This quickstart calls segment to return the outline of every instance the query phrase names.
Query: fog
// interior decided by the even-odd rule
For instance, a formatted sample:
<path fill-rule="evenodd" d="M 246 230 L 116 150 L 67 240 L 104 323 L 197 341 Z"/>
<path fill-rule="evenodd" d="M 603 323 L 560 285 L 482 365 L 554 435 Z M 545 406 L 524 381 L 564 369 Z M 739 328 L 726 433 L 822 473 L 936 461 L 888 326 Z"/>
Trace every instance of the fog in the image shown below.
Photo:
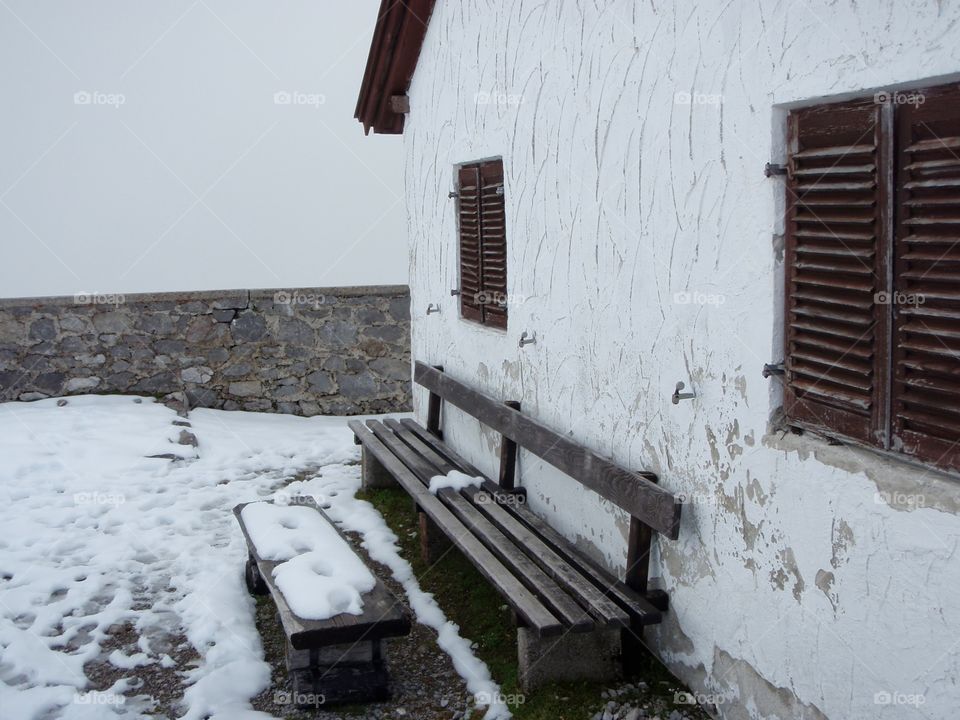
<path fill-rule="evenodd" d="M 353 113 L 379 2 L 375 0 L 248 2 L 224 0 L 167 0 L 163 2 L 1 0 L 0 19 L 0 297 L 101 292 L 125 292 L 406 283 L 406 226 L 402 200 L 402 140 L 395 136 L 365 136 Z"/>

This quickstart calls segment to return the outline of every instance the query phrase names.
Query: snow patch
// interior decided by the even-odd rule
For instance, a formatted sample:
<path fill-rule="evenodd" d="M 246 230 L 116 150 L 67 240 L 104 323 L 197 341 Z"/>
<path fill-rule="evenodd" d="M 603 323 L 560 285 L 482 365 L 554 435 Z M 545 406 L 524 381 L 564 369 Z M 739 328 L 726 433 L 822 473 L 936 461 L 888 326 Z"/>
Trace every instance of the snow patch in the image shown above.
<path fill-rule="evenodd" d="M 456 470 L 452 470 L 445 475 L 438 475 L 431 478 L 428 490 L 435 495 L 441 489 L 448 488 L 452 488 L 458 491 L 468 487 L 479 487 L 483 481 L 483 477 L 474 477 Z"/>

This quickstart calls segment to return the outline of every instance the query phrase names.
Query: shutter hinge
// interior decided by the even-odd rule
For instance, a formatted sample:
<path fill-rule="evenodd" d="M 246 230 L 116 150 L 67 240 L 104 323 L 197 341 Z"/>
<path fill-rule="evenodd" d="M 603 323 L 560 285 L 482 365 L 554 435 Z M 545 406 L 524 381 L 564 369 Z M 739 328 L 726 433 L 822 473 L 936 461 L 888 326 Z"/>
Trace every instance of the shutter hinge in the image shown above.
<path fill-rule="evenodd" d="M 505 191 L 504 190 L 504 185 L 500 184 L 496 189 L 496 195 L 501 196 L 503 196 Z"/>
<path fill-rule="evenodd" d="M 764 170 L 765 177 L 771 177 L 780 175 L 784 176 L 788 174 L 787 166 L 773 163 L 766 163 Z"/>
<path fill-rule="evenodd" d="M 767 379 L 773 375 L 783 376 L 785 373 L 784 363 L 782 361 L 778 363 L 768 363 L 763 365 L 762 376 Z"/>
<path fill-rule="evenodd" d="M 449 192 L 448 193 L 448 199 L 458 198 L 460 194 L 456 191 L 451 191 Z"/>
<path fill-rule="evenodd" d="M 456 288 L 450 290 L 450 295 L 453 296 L 458 296 L 461 294 L 461 290 Z"/>

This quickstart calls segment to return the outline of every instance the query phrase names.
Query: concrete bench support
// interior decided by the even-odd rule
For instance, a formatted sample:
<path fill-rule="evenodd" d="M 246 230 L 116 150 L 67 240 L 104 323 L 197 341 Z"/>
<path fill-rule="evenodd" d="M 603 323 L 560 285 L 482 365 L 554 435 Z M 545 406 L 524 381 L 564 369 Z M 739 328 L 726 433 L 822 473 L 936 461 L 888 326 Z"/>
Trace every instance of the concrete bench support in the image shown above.
<path fill-rule="evenodd" d="M 536 633 L 521 626 L 518 631 L 518 651 L 519 679 L 523 691 L 529 693 L 548 683 L 584 680 L 602 682 L 614 681 L 622 677 L 621 652 L 621 634 L 619 629 L 597 629 L 587 632 L 569 632 L 560 636 L 538 637 Z"/>
<path fill-rule="evenodd" d="M 361 466 L 362 488 L 367 489 L 390 488 L 400 487 L 392 475 L 366 448 L 362 449 Z"/>

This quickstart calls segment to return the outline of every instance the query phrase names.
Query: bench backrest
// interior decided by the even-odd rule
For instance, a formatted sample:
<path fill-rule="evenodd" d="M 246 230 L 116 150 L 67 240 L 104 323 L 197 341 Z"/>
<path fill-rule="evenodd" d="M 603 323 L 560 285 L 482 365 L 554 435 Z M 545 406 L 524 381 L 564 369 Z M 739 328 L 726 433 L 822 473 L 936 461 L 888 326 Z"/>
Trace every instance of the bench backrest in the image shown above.
<path fill-rule="evenodd" d="M 440 370 L 418 361 L 415 365 L 414 380 L 433 394 L 471 415 L 487 426 L 534 454 L 626 511 L 645 525 L 671 539 L 678 538 L 682 503 L 668 491 L 656 485 L 654 473 L 640 473 L 629 471 L 602 457 L 506 404 L 496 401 L 456 380 Z"/>

